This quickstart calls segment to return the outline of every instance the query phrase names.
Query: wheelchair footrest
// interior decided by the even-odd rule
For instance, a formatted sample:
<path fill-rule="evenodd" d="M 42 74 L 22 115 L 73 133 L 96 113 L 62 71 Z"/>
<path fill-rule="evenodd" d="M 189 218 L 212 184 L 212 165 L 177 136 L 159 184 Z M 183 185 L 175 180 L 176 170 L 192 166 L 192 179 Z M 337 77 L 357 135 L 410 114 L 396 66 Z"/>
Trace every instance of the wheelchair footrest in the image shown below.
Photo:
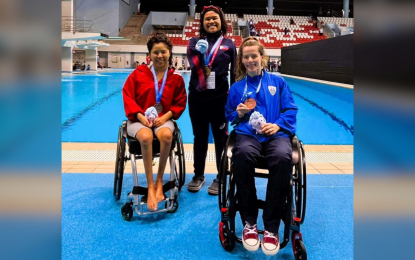
<path fill-rule="evenodd" d="M 134 185 L 132 192 L 133 195 L 147 195 L 148 193 L 148 189 L 147 187 L 135 186 Z M 175 181 L 169 181 L 163 185 L 163 193 L 164 193 L 176 187 Z"/>
<path fill-rule="evenodd" d="M 147 203 L 147 195 L 144 195 L 141 199 L 141 203 Z M 168 198 L 164 193 L 163 196 L 164 194 L 164 199 L 162 200 L 167 200 Z"/>

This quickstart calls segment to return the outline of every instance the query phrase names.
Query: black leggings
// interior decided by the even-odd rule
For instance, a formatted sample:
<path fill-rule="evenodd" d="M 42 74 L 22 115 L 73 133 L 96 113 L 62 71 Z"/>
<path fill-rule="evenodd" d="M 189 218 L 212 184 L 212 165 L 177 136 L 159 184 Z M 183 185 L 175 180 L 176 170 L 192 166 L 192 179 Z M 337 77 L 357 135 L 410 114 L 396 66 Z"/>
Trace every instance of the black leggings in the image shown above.
<path fill-rule="evenodd" d="M 225 107 L 227 99 L 227 95 L 214 99 L 203 99 L 189 95 L 188 100 L 190 117 L 192 125 L 194 138 L 194 169 L 195 177 L 200 177 L 204 176 L 205 168 L 205 164 L 208 148 L 209 125 L 211 125 L 215 146 L 216 160 L 217 169 L 219 173 L 220 162 L 228 134 L 228 123 L 225 116 Z"/>

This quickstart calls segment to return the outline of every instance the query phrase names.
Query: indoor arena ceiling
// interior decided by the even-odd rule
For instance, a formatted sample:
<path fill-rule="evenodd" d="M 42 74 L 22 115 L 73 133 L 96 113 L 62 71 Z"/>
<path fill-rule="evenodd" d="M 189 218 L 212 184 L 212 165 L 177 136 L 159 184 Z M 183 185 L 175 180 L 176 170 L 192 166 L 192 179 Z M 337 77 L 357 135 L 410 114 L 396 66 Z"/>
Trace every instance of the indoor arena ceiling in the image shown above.
<path fill-rule="evenodd" d="M 325 13 L 329 8 L 338 12 L 341 13 L 343 6 L 343 0 L 274 0 L 273 2 L 274 8 L 273 15 L 302 16 L 307 16 L 311 14 L 317 15 L 320 6 Z M 197 13 L 201 12 L 203 6 L 212 5 L 216 5 L 222 8 L 225 13 L 242 15 L 245 14 L 251 14 L 266 15 L 267 13 L 268 0 L 195 0 Z M 141 4 L 140 11 L 147 14 L 151 11 L 182 12 L 188 12 L 189 8 L 190 0 L 140 0 Z M 350 13 L 349 17 L 353 17 L 353 0 L 349 0 L 350 6 Z"/>

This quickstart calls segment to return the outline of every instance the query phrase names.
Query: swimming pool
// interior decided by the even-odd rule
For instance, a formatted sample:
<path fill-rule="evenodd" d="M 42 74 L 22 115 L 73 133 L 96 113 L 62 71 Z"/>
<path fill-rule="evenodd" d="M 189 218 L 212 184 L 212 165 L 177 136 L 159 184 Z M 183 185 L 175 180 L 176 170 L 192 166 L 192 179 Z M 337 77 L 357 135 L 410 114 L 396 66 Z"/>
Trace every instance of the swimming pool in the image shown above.
<path fill-rule="evenodd" d="M 102 72 L 81 75 L 75 74 L 62 76 L 62 142 L 116 142 L 119 126 L 125 118 L 121 90 L 131 70 L 125 70 L 117 72 Z M 324 84 L 285 77 L 293 94 L 294 99 L 299 109 L 297 117 L 297 134 L 304 144 L 343 144 L 348 145 L 353 144 L 354 131 L 353 126 L 353 90 Z M 193 143 L 193 135 L 189 115 L 187 107 L 178 122 L 182 134 L 184 143 Z M 183 75 L 187 90 L 190 74 L 185 72 Z"/>

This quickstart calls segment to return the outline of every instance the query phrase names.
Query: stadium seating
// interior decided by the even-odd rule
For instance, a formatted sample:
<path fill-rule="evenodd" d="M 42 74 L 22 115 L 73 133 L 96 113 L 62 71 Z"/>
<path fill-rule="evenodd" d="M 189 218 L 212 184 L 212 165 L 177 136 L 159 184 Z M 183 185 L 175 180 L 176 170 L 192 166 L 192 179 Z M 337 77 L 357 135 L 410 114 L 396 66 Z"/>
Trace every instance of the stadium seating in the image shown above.
<path fill-rule="evenodd" d="M 252 19 L 256 30 L 260 32 L 260 40 L 265 48 L 280 48 L 324 39 L 328 39 L 325 35 L 320 36 L 318 28 L 315 28 L 313 21 L 309 21 L 309 17 L 303 16 L 281 16 L 253 15 L 245 14 L 243 18 L 247 21 Z M 194 21 L 188 21 L 184 30 L 184 34 L 169 34 L 173 44 L 180 46 L 186 46 L 190 38 L 200 35 L 199 34 L 200 13 L 196 13 Z M 228 28 L 228 38 L 232 39 L 238 48 L 242 42 L 242 37 L 233 34 L 232 23 L 238 20 L 237 14 L 225 14 Z M 323 23 L 335 23 L 342 27 L 343 26 L 353 27 L 353 18 L 319 17 L 317 18 Z M 290 24 L 290 18 L 293 18 L 295 24 Z M 286 36 L 284 30 L 286 27 L 289 31 Z"/>

